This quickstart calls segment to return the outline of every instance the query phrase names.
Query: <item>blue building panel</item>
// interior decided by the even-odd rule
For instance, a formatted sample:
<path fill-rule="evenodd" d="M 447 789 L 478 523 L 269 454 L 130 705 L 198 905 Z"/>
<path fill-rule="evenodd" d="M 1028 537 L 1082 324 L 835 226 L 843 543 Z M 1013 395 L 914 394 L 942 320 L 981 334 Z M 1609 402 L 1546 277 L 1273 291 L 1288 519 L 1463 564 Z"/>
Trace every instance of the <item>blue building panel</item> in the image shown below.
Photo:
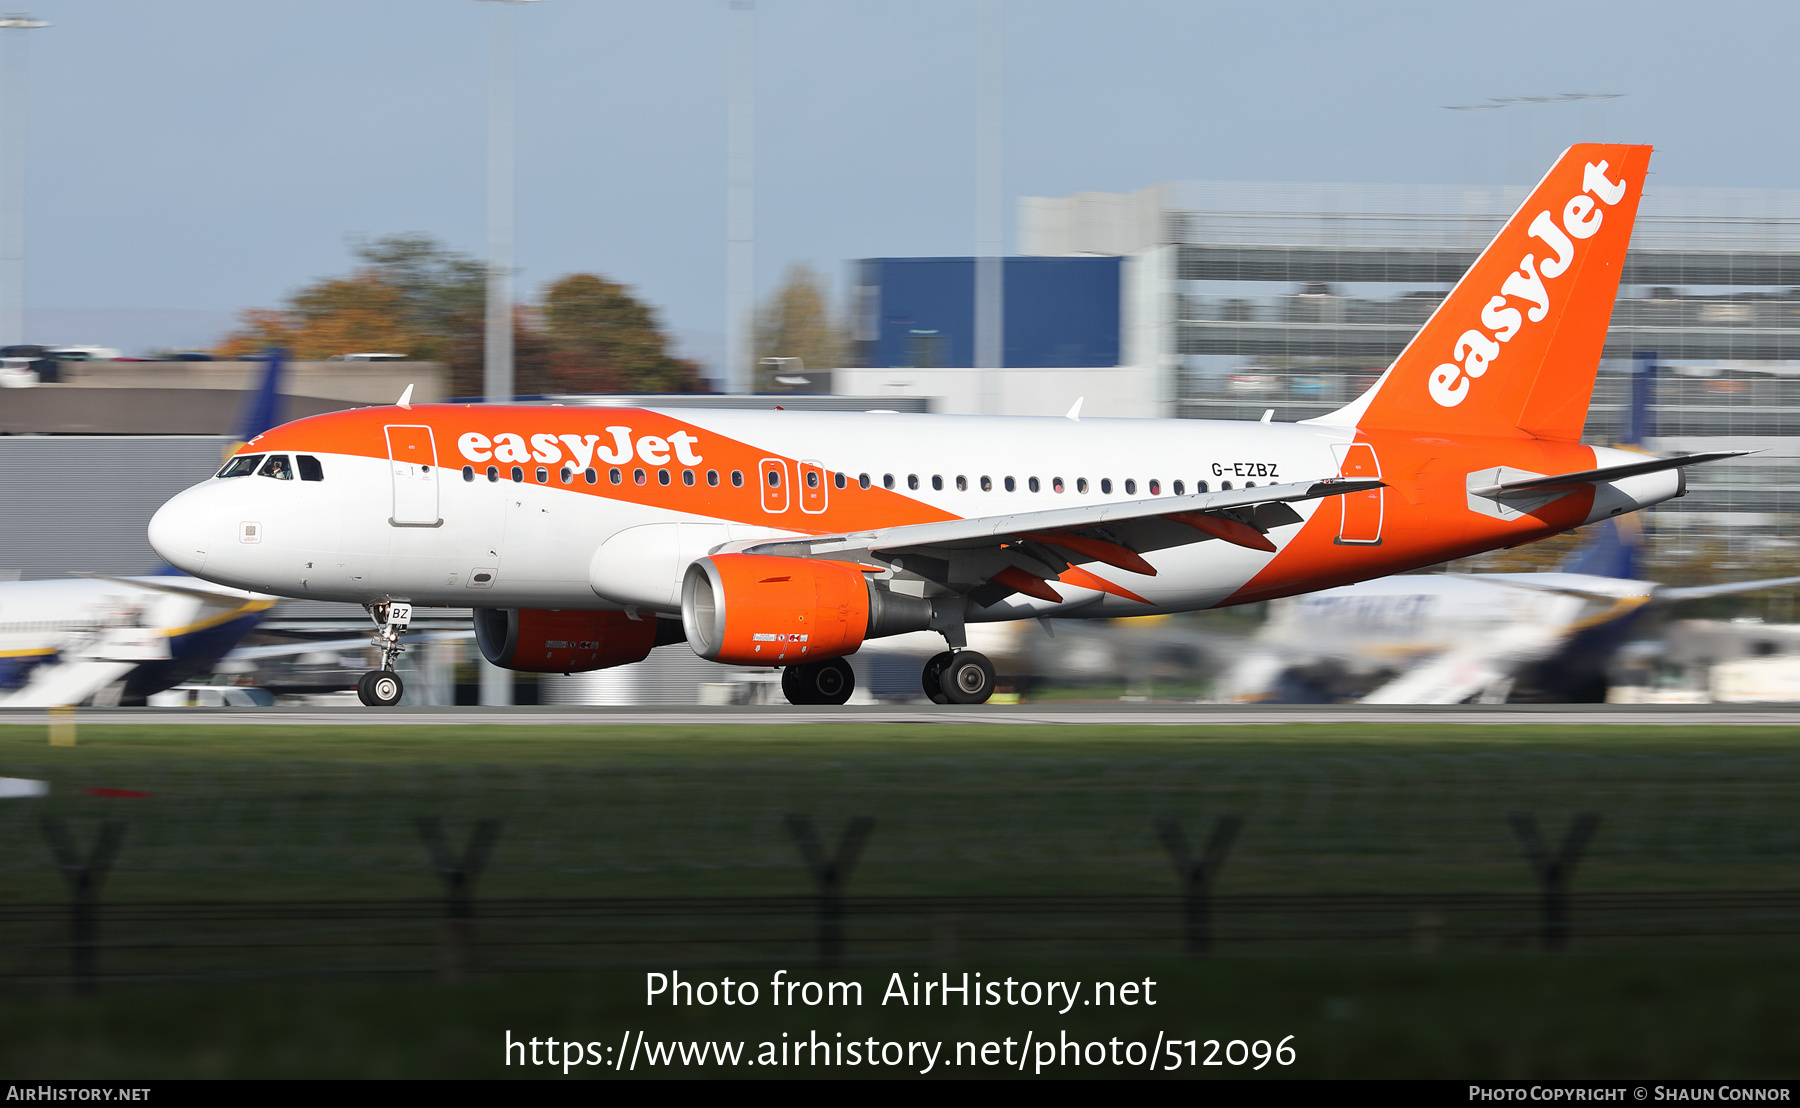
<path fill-rule="evenodd" d="M 1121 348 L 1121 258 L 1004 258 L 1004 364 L 1009 367 L 1113 366 L 1119 364 Z M 872 258 L 861 262 L 858 285 L 862 286 L 860 361 L 871 367 L 966 367 L 974 365 L 975 263 L 974 258 Z"/>

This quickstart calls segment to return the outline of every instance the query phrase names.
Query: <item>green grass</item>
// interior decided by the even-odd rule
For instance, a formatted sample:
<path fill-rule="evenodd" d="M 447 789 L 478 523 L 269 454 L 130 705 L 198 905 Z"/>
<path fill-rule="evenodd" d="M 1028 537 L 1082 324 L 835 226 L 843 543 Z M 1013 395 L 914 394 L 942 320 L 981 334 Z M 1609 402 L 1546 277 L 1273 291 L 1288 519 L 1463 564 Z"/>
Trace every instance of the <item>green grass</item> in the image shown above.
<path fill-rule="evenodd" d="M 1800 752 L 1791 729 L 1450 724 L 1223 726 L 183 727 L 82 725 L 76 748 L 50 748 L 43 727 L 0 726 L 0 774 L 49 779 L 52 795 L 0 802 L 0 906 L 63 897 L 38 821 L 64 819 L 84 844 L 106 818 L 129 825 L 116 870 L 101 889 L 104 902 L 430 898 L 440 894 L 412 822 L 444 817 L 456 837 L 475 820 L 504 821 L 477 897 L 805 894 L 812 889 L 784 825 L 790 812 L 813 817 L 832 840 L 851 816 L 877 821 L 850 881 L 852 894 L 1173 893 L 1170 864 L 1150 825 L 1157 816 L 1182 819 L 1192 841 L 1234 813 L 1246 821 L 1215 886 L 1218 893 L 1528 892 L 1535 886 L 1506 821 L 1509 811 L 1534 812 L 1555 841 L 1576 812 L 1604 819 L 1575 891 L 1800 888 Z M 1052 969 L 1082 975 L 1167 977 L 1171 1007 L 1100 1021 L 861 1011 L 823 1028 L 919 1037 L 1037 1033 L 1299 1036 L 1299 1074 L 1426 1076 L 1793 1076 L 1793 940 L 1671 941 L 1550 956 L 1450 944 L 1439 954 L 1406 954 L 1404 943 L 1286 954 L 1227 949 L 1210 963 L 1171 959 L 1167 947 L 1070 947 Z M 432 980 L 434 924 L 375 942 L 364 972 L 307 980 L 303 954 L 213 964 L 108 948 L 105 965 L 245 975 L 106 986 L 97 998 L 64 996 L 58 985 L 0 990 L 0 1071 L 9 1076 L 506 1074 L 494 1066 L 505 1027 L 588 1040 L 646 1025 L 637 970 L 594 957 L 563 972 L 496 975 L 452 985 Z M 945 968 L 997 971 L 1022 957 L 977 926 L 947 952 L 922 930 L 849 973 Z M 61 931 L 55 920 L 0 928 L 0 973 L 55 973 Z M 805 940 L 769 955 L 715 948 L 682 954 L 678 943 L 644 951 L 696 974 L 754 957 L 760 979 L 779 964 L 805 971 Z M 658 1034 L 779 1035 L 762 1012 L 655 1017 Z M 152 792 L 142 800 L 87 796 L 92 786 Z"/>

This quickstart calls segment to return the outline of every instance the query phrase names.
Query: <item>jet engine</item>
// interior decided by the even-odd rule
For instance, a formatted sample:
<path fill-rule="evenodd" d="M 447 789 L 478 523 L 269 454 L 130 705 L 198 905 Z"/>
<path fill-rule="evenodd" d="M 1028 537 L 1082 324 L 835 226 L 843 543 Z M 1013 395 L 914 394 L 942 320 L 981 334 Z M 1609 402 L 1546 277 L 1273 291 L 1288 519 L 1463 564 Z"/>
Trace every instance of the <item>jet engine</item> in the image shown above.
<path fill-rule="evenodd" d="M 474 628 L 478 646 L 487 660 L 497 666 L 516 671 L 555 673 L 585 672 L 642 661 L 654 646 L 681 640 L 672 623 L 647 614 L 637 620 L 620 611 L 475 608 Z M 672 625 L 659 635 L 659 627 L 666 622 Z"/>
<path fill-rule="evenodd" d="M 865 638 L 923 628 L 929 624 L 930 605 L 910 597 L 893 597 L 866 582 L 861 567 L 845 562 L 749 554 L 723 554 L 699 559 L 688 566 L 682 588 L 682 618 L 689 645 L 703 658 L 728 664 L 782 666 L 821 661 L 854 653 Z"/>

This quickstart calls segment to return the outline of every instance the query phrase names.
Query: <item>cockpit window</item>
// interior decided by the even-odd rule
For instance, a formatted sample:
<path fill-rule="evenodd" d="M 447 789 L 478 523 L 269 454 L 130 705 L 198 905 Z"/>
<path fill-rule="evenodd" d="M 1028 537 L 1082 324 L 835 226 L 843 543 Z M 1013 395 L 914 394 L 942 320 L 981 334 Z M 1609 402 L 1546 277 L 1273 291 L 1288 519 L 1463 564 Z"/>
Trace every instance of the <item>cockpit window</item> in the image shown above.
<path fill-rule="evenodd" d="M 229 460 L 219 473 L 218 477 L 225 478 L 247 476 L 254 473 L 258 465 L 264 459 L 265 455 L 261 454 L 239 455 Z"/>
<path fill-rule="evenodd" d="M 259 471 L 258 475 L 281 480 L 293 480 L 292 466 L 287 456 L 282 454 L 270 455 Z"/>
<path fill-rule="evenodd" d="M 323 480 L 322 466 L 316 457 L 305 455 L 296 455 L 296 461 L 301 481 L 317 482 Z M 472 480 L 472 470 L 466 479 Z"/>

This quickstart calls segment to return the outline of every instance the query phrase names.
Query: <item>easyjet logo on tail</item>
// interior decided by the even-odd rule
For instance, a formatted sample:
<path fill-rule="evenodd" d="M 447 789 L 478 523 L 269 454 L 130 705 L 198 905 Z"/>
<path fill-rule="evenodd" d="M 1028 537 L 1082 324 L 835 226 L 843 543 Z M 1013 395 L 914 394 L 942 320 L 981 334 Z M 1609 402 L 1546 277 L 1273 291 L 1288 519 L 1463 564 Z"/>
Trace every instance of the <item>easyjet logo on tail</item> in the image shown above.
<path fill-rule="evenodd" d="M 1547 248 L 1541 262 L 1537 253 L 1526 254 L 1479 313 L 1485 330 L 1472 328 L 1463 332 L 1453 344 L 1452 360 L 1436 367 L 1428 377 L 1428 392 L 1438 406 L 1455 407 L 1468 396 L 1473 380 L 1481 378 L 1499 358 L 1503 344 L 1511 341 L 1528 323 L 1541 323 L 1548 314 L 1551 301 L 1548 283 L 1562 276 L 1574 261 L 1574 239 L 1587 240 L 1601 228 L 1605 211 L 1596 205 L 1595 198 L 1610 209 L 1625 197 L 1629 183 L 1622 178 L 1616 182 L 1608 179 L 1609 162 L 1586 163 L 1581 190 L 1564 204 L 1560 224 L 1547 209 L 1538 213 L 1529 226 L 1529 233 Z M 1523 312 L 1513 304 L 1514 298 L 1527 305 Z"/>

